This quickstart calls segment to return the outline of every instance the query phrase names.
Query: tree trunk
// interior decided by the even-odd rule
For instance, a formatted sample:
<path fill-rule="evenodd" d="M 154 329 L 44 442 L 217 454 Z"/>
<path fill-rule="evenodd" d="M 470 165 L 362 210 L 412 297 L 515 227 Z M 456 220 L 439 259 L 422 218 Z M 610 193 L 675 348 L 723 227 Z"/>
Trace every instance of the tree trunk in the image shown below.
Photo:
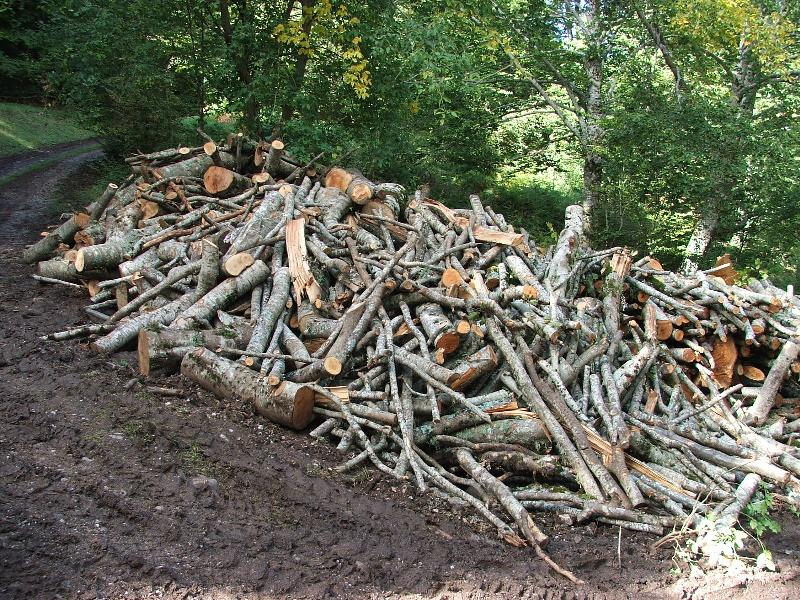
<path fill-rule="evenodd" d="M 687 244 L 685 252 L 685 258 L 681 268 L 684 273 L 690 274 L 697 270 L 699 262 L 713 239 L 719 223 L 720 217 L 719 205 L 716 199 L 709 199 L 706 203 L 700 218 L 696 224 L 692 234 Z"/>
<path fill-rule="evenodd" d="M 603 47 L 605 34 L 601 29 L 601 23 L 599 1 L 594 0 L 587 14 L 586 26 L 589 31 L 589 36 L 584 67 L 588 81 L 586 100 L 585 150 L 583 176 L 583 205 L 587 228 L 591 227 L 594 209 L 599 203 L 601 190 L 603 162 L 600 150 L 604 134 L 601 123 L 603 118 L 602 93 L 604 55 Z"/>
<path fill-rule="evenodd" d="M 699 262 L 714 239 L 720 221 L 722 207 L 734 203 L 731 197 L 736 178 L 732 175 L 721 180 L 715 188 L 714 197 L 708 198 L 704 206 L 700 217 L 687 244 L 685 252 L 686 257 L 682 265 L 682 272 L 690 274 L 697 270 Z M 745 35 L 743 34 L 739 49 L 739 61 L 731 82 L 731 103 L 738 108 L 741 116 L 747 119 L 753 118 L 756 99 L 759 88 L 759 64 Z M 730 153 L 734 157 L 745 155 L 742 149 L 734 147 Z M 745 212 L 738 207 L 739 217 L 746 220 Z M 738 137 L 734 146 L 740 146 L 744 140 Z M 746 179 L 746 173 L 742 173 L 741 180 Z M 744 227 L 745 223 L 739 225 Z"/>

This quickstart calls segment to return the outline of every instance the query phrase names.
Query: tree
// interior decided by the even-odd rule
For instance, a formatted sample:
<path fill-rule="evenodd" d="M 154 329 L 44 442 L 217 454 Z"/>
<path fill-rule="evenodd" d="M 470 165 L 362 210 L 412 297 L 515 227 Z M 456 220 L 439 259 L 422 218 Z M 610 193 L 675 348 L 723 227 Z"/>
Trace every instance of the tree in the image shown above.
<path fill-rule="evenodd" d="M 697 221 L 686 246 L 683 268 L 688 271 L 694 270 L 716 236 L 726 206 L 736 202 L 739 206 L 738 214 L 744 218 L 747 198 L 735 192 L 744 188 L 749 175 L 749 163 L 753 151 L 758 152 L 747 139 L 752 136 L 758 101 L 766 86 L 789 75 L 786 65 L 799 56 L 792 40 L 796 28 L 785 15 L 785 7 L 767 2 L 745 1 L 734 3 L 717 0 L 686 0 L 676 3 L 651 3 L 649 9 L 637 8 L 637 14 L 663 55 L 665 62 L 676 76 L 679 92 L 720 94 L 723 101 L 726 87 L 728 101 L 736 110 L 732 117 L 740 126 L 729 142 L 732 168 L 721 170 L 725 177 L 719 178 L 714 190 L 701 204 Z M 678 65 L 681 60 L 691 65 L 699 85 L 688 85 Z M 659 22 L 665 20 L 674 32 L 675 44 L 667 42 Z M 747 227 L 743 218 L 740 227 Z"/>

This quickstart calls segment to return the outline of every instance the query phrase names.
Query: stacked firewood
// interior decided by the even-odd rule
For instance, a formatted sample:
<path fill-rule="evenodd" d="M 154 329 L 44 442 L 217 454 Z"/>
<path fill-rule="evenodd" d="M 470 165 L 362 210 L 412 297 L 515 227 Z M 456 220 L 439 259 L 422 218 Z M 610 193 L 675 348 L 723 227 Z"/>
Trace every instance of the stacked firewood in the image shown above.
<path fill-rule="evenodd" d="M 138 344 L 140 373 L 175 370 L 224 398 L 252 403 L 256 411 L 274 422 L 327 439 L 349 455 L 340 471 L 366 464 L 475 509 L 512 545 L 530 545 L 556 570 L 575 580 L 543 553 L 548 539 L 530 514 L 550 511 L 569 524 L 592 520 L 655 534 L 694 530 L 702 521 L 733 524 L 760 484 L 772 486 L 777 496 L 794 503 L 800 477 L 798 399 L 800 302 L 766 281 L 737 286 L 732 264 L 724 257 L 714 269 L 683 275 L 665 270 L 651 257 L 638 259 L 623 247 L 594 252 L 586 245 L 582 208 L 570 205 L 557 243 L 544 250 L 473 195 L 467 209 L 450 209 L 420 191 L 408 198 L 400 185 L 376 183 L 352 169 L 318 167 L 291 159 L 280 141 L 254 142 L 237 135 L 226 141 L 130 157 L 133 174 L 25 251 L 24 260 L 38 263 L 38 279 L 86 288 L 91 301 L 85 312 L 98 322 L 46 336 L 54 340 L 91 337 L 91 348 L 108 354 Z"/>

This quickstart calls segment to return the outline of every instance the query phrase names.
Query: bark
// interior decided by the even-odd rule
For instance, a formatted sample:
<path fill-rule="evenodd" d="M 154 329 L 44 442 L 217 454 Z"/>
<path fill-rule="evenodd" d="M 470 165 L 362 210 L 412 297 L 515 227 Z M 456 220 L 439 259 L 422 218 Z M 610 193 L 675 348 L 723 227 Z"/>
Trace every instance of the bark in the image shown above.
<path fill-rule="evenodd" d="M 519 356 L 501 330 L 495 319 L 491 318 L 487 322 L 487 327 L 490 335 L 507 362 L 514 378 L 525 400 L 542 420 L 560 451 L 575 472 L 578 480 L 586 493 L 597 498 L 602 498 L 603 494 L 588 469 L 583 459 L 566 433 L 534 387 Z"/>
<path fill-rule="evenodd" d="M 52 255 L 60 244 L 71 244 L 76 233 L 89 224 L 91 220 L 88 214 L 82 213 L 76 213 L 53 231 L 36 243 L 24 250 L 22 254 L 22 261 L 28 263 L 34 263 Z"/>
<path fill-rule="evenodd" d="M 252 186 L 252 181 L 248 178 L 222 166 L 213 165 L 206 170 L 203 176 L 204 186 L 207 192 L 215 196 L 226 197 L 238 195 Z"/>
<path fill-rule="evenodd" d="M 37 266 L 37 274 L 43 277 L 74 283 L 79 283 L 83 281 L 107 279 L 113 275 L 107 271 L 90 271 L 78 272 L 73 263 L 62 258 L 54 258 L 46 261 L 39 262 Z"/>
<path fill-rule="evenodd" d="M 783 346 L 780 353 L 775 361 L 758 393 L 756 400 L 748 411 L 747 416 L 750 422 L 755 425 L 761 425 L 765 422 L 774 403 L 777 394 L 793 363 L 800 354 L 800 339 L 788 340 Z"/>
<path fill-rule="evenodd" d="M 286 223 L 286 246 L 288 257 L 289 269 L 295 294 L 295 300 L 298 305 L 302 302 L 303 296 L 307 296 L 310 302 L 314 303 L 323 295 L 319 284 L 310 269 L 305 236 L 305 220 L 301 218 L 291 220 Z"/>
<path fill-rule="evenodd" d="M 195 298 L 193 294 L 188 294 L 154 311 L 142 313 L 121 323 L 112 331 L 92 343 L 91 346 L 96 352 L 111 353 L 121 349 L 134 340 L 142 329 L 159 325 L 168 326 L 191 305 Z"/>
<path fill-rule="evenodd" d="M 258 319 L 247 347 L 247 352 L 263 352 L 267 346 L 278 321 L 286 309 L 286 304 L 289 297 L 290 281 L 289 268 L 283 267 L 274 274 L 269 300 L 263 305 Z"/>
<path fill-rule="evenodd" d="M 209 156 L 205 154 L 201 154 L 182 161 L 163 166 L 156 168 L 161 179 L 174 179 L 180 177 L 202 178 L 206 172 L 210 167 L 215 166 L 214 160 Z M 219 156 L 220 166 L 229 169 L 235 167 L 235 156 L 227 152 L 219 152 Z"/>
<path fill-rule="evenodd" d="M 180 322 L 176 324 L 180 327 L 188 326 L 193 323 L 206 323 L 210 321 L 217 311 L 224 308 L 241 296 L 248 293 L 256 286 L 264 282 L 269 274 L 269 269 L 266 264 L 261 261 L 257 261 L 237 277 L 227 279 L 215 287 L 191 305 L 181 316 Z"/>
<path fill-rule="evenodd" d="M 456 456 L 462 468 L 485 489 L 494 495 L 512 517 L 526 539 L 531 545 L 538 546 L 546 545 L 550 539 L 537 527 L 528 513 L 511 492 L 508 487 L 498 480 L 476 461 L 468 450 L 460 448 L 455 450 Z"/>
<path fill-rule="evenodd" d="M 461 339 L 449 319 L 445 316 L 441 306 L 435 303 L 427 303 L 417 307 L 416 312 L 422 328 L 427 336 L 430 344 L 435 348 L 443 350 L 445 354 L 451 354 L 457 349 L 460 343 Z"/>

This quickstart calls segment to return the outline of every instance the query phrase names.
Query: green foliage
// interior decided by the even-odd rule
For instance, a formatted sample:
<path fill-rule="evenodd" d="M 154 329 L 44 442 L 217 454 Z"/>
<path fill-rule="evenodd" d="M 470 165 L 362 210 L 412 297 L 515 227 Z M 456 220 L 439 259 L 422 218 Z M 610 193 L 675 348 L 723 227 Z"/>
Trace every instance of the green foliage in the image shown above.
<path fill-rule="evenodd" d="M 8 103 L 0 103 L 0 156 L 37 149 L 45 146 L 90 138 L 95 134 L 91 130 L 76 125 L 73 116 L 62 110 L 40 106 Z"/>
<path fill-rule="evenodd" d="M 485 190 L 483 201 L 504 215 L 508 221 L 527 230 L 537 244 L 544 246 L 554 243 L 563 222 L 564 211 L 567 206 L 580 201 L 580 194 L 575 182 L 571 182 L 568 178 L 525 175 L 519 175 L 511 177 L 500 177 L 497 183 Z"/>
<path fill-rule="evenodd" d="M 41 79 L 42 73 L 39 50 L 44 41 L 41 36 L 41 24 L 48 19 L 51 11 L 59 3 L 48 0 L 0 0 L 0 97 L 5 100 L 39 100 L 42 95 Z"/>
<path fill-rule="evenodd" d="M 797 178 L 800 51 L 800 9 L 795 4 L 758 0 L 643 0 L 634 5 L 603 0 L 553 1 L 353 0 L 215 0 L 49 0 L 42 2 L 0 0 L 0 77 L 16 76 L 39 82 L 50 97 L 72 107 L 102 135 L 111 154 L 198 142 L 196 125 L 218 138 L 237 128 L 254 137 L 282 136 L 301 160 L 325 151 L 325 163 L 357 166 L 369 177 L 397 181 L 409 188 L 428 183 L 433 197 L 460 207 L 474 191 L 544 242 L 561 224 L 564 204 L 594 197 L 593 244 L 626 245 L 659 256 L 667 267 L 678 268 L 700 215 L 717 214 L 712 242 L 698 262 L 705 264 L 727 251 L 745 275 L 770 275 L 777 284 L 796 281 L 800 267 L 800 185 Z M 214 117 L 228 115 L 224 125 Z"/>
<path fill-rule="evenodd" d="M 173 49 L 167 41 L 171 30 L 178 30 L 182 24 L 175 19 L 170 3 L 154 3 L 143 0 L 98 2 L 91 0 L 67 1 L 46 27 L 47 37 L 58 42 L 45 46 L 42 50 L 50 84 L 63 102 L 81 112 L 86 121 L 96 124 L 109 153 L 118 154 L 135 149 L 148 149 L 174 142 L 174 128 L 179 118 L 190 112 L 194 105 L 191 88 L 183 90 L 180 73 L 170 67 L 173 60 Z"/>
<path fill-rule="evenodd" d="M 766 531 L 777 533 L 781 533 L 781 526 L 770 514 L 774 504 L 773 497 L 767 486 L 762 484 L 755 496 L 745 508 L 744 513 L 748 519 L 748 525 L 753 531 L 757 538 L 761 538 Z"/>

